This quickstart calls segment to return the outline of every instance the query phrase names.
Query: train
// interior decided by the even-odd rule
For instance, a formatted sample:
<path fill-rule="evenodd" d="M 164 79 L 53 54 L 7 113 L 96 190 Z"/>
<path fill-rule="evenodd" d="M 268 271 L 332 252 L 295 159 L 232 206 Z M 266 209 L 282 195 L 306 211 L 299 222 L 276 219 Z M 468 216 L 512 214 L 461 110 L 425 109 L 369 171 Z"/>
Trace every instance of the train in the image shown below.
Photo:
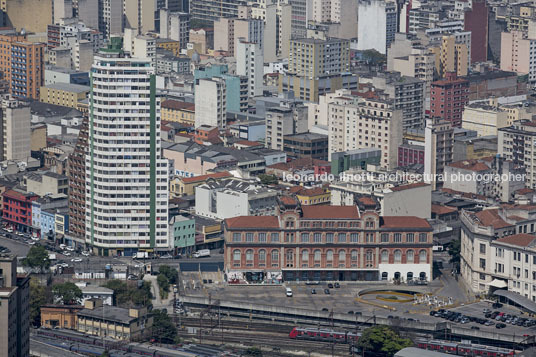
<path fill-rule="evenodd" d="M 289 334 L 289 337 L 293 339 L 301 339 L 319 341 L 354 344 L 358 341 L 361 336 L 361 333 L 347 332 L 337 331 L 325 329 L 309 328 L 294 327 Z"/>
<path fill-rule="evenodd" d="M 456 342 L 437 340 L 431 340 L 420 338 L 415 341 L 418 348 L 460 356 L 472 356 L 495 357 L 501 357 L 514 356 L 516 351 L 503 348 L 482 345 L 463 342 Z"/>
<path fill-rule="evenodd" d="M 100 356 L 104 350 L 104 344 L 109 348 L 113 351 L 109 355 L 118 356 L 128 353 L 134 355 L 158 357 L 174 357 L 183 356 L 185 353 L 174 353 L 162 351 L 136 344 L 128 343 L 121 343 L 117 341 L 106 340 L 103 344 L 103 338 L 84 334 L 79 332 L 57 329 L 44 329 L 42 328 L 35 331 L 37 336 L 47 337 L 60 341 L 58 342 L 51 341 L 47 343 L 55 346 L 68 349 L 71 351 L 84 353 L 93 356 Z M 67 342 L 69 346 L 64 343 Z"/>

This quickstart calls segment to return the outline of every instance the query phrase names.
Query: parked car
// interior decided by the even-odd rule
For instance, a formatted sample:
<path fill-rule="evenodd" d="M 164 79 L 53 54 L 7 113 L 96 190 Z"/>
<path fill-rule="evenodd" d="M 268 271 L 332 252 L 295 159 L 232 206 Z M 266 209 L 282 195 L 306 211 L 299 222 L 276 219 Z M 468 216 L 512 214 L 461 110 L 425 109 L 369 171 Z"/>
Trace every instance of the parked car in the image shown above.
<path fill-rule="evenodd" d="M 314 289 L 311 289 L 311 294 L 316 294 L 316 289 L 312 288 Z"/>
<path fill-rule="evenodd" d="M 340 288 L 340 285 L 337 281 L 334 285 L 335 288 Z"/>
<path fill-rule="evenodd" d="M 328 289 L 324 289 L 324 293 L 328 295 L 330 294 L 330 290 Z"/>
<path fill-rule="evenodd" d="M 334 287 L 332 283 L 329 283 L 328 286 L 329 289 L 332 289 Z"/>

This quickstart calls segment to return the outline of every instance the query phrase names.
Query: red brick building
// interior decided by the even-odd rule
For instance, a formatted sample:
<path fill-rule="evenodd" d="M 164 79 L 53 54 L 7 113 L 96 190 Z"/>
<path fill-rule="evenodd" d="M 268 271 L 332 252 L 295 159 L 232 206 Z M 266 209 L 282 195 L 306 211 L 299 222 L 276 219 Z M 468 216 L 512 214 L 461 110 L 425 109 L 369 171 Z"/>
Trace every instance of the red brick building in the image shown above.
<path fill-rule="evenodd" d="M 244 216 L 226 219 L 224 223 L 224 233 L 226 249 L 224 259 L 229 282 L 249 281 L 314 280 L 365 280 L 369 281 L 399 279 L 403 281 L 411 279 L 430 279 L 432 270 L 432 228 L 425 219 L 414 217 L 381 217 L 374 211 L 361 211 L 355 206 L 303 206 L 287 200 L 279 204 L 279 214 L 275 216 Z"/>
<path fill-rule="evenodd" d="M 403 167 L 412 165 L 416 164 L 420 164 L 424 165 L 424 153 L 425 149 L 424 146 L 415 145 L 407 144 L 403 144 L 398 147 L 398 163 L 397 163 L 399 167 Z"/>
<path fill-rule="evenodd" d="M 445 79 L 435 81 L 431 83 L 431 117 L 438 117 L 451 122 L 453 127 L 461 127 L 462 123 L 462 116 L 465 104 L 467 104 L 468 100 L 469 82 L 466 80 L 461 78 L 457 78 L 456 73 L 447 73 Z"/>
<path fill-rule="evenodd" d="M 3 193 L 3 219 L 16 230 L 23 232 L 28 232 L 31 230 L 32 220 L 32 202 L 40 197 L 33 193 L 26 193 L 15 190 L 8 190 Z"/>
<path fill-rule="evenodd" d="M 486 0 L 472 0 L 472 4 L 471 9 L 466 11 L 464 15 L 464 30 L 471 32 L 471 63 L 478 62 L 484 62 L 487 60 L 488 44 L 488 8 L 486 4 Z"/>

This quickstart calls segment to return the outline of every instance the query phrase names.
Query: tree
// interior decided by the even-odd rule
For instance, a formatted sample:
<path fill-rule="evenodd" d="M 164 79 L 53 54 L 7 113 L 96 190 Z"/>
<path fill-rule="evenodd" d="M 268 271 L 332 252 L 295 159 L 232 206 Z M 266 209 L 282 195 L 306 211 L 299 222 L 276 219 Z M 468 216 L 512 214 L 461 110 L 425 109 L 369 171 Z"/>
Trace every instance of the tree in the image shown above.
<path fill-rule="evenodd" d="M 163 274 L 167 277 L 169 284 L 176 284 L 176 283 L 178 279 L 178 271 L 174 268 L 171 267 L 167 265 L 163 265 L 159 267 L 159 274 Z"/>
<path fill-rule="evenodd" d="M 65 282 L 65 283 L 53 285 L 52 289 L 53 295 L 54 293 L 55 298 L 61 299 L 64 305 L 70 305 L 77 304 L 82 297 L 82 292 L 78 286 L 71 282 Z"/>
<path fill-rule="evenodd" d="M 43 246 L 35 245 L 30 248 L 30 249 L 26 257 L 23 261 L 23 265 L 32 268 L 38 268 L 40 273 L 42 272 L 50 267 L 50 263 L 49 254 Z"/>
<path fill-rule="evenodd" d="M 260 180 L 262 184 L 269 185 L 276 184 L 278 183 L 278 179 L 277 176 L 273 175 L 265 174 L 261 174 L 257 176 Z"/>
<path fill-rule="evenodd" d="M 362 53 L 362 59 L 367 62 L 369 66 L 377 66 L 386 63 L 386 56 L 374 49 L 370 49 L 368 50 L 364 50 Z"/>
<path fill-rule="evenodd" d="M 401 338 L 394 330 L 387 326 L 376 326 L 365 329 L 357 345 L 366 351 L 377 353 L 381 353 L 387 356 L 392 356 L 401 349 L 411 346 L 413 344 L 411 340 L 406 338 Z"/>
<path fill-rule="evenodd" d="M 162 308 L 162 310 L 152 310 L 153 317 L 152 338 L 161 343 L 166 343 L 170 344 L 174 343 L 177 339 L 177 331 L 176 327 L 173 323 L 166 310 Z"/>
<path fill-rule="evenodd" d="M 150 283 L 144 280 L 142 284 L 139 288 L 135 286 L 130 285 L 125 282 L 120 280 L 114 279 L 106 282 L 103 286 L 110 289 L 114 291 L 115 304 L 119 306 L 129 306 L 131 305 L 148 306 L 152 305 L 151 298 L 152 300 L 151 288 Z"/>
<path fill-rule="evenodd" d="M 44 285 L 41 285 L 38 279 L 34 278 L 31 278 L 30 283 L 30 320 L 33 326 L 39 327 L 41 319 L 40 318 L 40 309 L 42 305 L 48 304 L 53 302 L 52 295 L 50 288 Z"/>
<path fill-rule="evenodd" d="M 459 267 L 460 262 L 461 250 L 461 243 L 460 239 L 455 239 L 450 242 L 449 243 L 447 249 L 448 249 L 448 253 L 450 256 L 449 262 L 453 264 L 455 267 Z"/>
<path fill-rule="evenodd" d="M 157 277 L 157 282 L 160 289 L 160 294 L 161 298 L 166 299 L 169 291 L 169 281 L 166 275 L 162 273 L 158 273 L 160 274 Z"/>

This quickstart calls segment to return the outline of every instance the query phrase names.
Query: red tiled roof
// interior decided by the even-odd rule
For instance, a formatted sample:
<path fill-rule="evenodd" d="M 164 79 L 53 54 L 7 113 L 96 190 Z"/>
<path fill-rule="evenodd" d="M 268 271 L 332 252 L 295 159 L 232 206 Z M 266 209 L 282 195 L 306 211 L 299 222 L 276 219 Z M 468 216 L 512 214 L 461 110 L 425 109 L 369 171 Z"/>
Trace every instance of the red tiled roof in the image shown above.
<path fill-rule="evenodd" d="M 277 217 L 273 216 L 240 216 L 226 219 L 225 223 L 228 228 L 279 228 L 279 221 Z"/>
<path fill-rule="evenodd" d="M 367 196 L 362 196 L 364 197 L 361 197 L 357 200 L 360 202 L 364 205 L 367 206 L 376 206 L 376 202 L 372 198 Z"/>
<path fill-rule="evenodd" d="M 486 171 L 490 169 L 485 163 L 477 161 L 478 160 L 464 160 L 462 161 L 454 162 L 448 165 L 448 166 L 452 167 L 466 170 L 479 172 L 482 171 Z"/>
<path fill-rule="evenodd" d="M 514 209 L 528 211 L 532 211 L 536 210 L 536 205 L 529 205 L 511 204 L 503 204 L 500 206 L 506 209 Z"/>
<path fill-rule="evenodd" d="M 439 215 L 447 214 L 452 213 L 457 211 L 457 209 L 447 206 L 432 204 L 431 208 L 431 212 L 436 214 Z"/>
<path fill-rule="evenodd" d="M 490 210 L 485 210 L 475 213 L 475 217 L 476 216 L 483 226 L 490 226 L 495 229 L 499 229 L 511 226 L 512 225 L 506 222 L 500 217 L 498 213 L 498 209 L 488 209 Z"/>
<path fill-rule="evenodd" d="M 523 195 L 526 194 L 533 193 L 534 191 L 533 189 L 529 188 L 522 188 L 524 189 L 520 189 L 516 191 L 515 192 L 515 193 Z"/>
<path fill-rule="evenodd" d="M 211 174 L 204 175 L 191 177 L 182 178 L 183 183 L 192 183 L 204 181 L 210 178 L 215 178 L 213 179 L 231 177 L 232 175 L 227 171 L 222 171 L 224 172 L 219 172 Z"/>
<path fill-rule="evenodd" d="M 289 196 L 283 196 L 279 198 L 281 202 L 282 203 L 286 206 L 297 206 L 298 203 L 297 202 L 295 199 Z"/>
<path fill-rule="evenodd" d="M 297 192 L 296 193 L 297 195 L 306 196 L 310 197 L 313 196 L 321 195 L 326 193 L 325 189 L 324 189 L 320 187 L 314 187 L 316 188 L 311 188 L 309 189 L 303 188 Z"/>
<path fill-rule="evenodd" d="M 418 217 L 412 216 L 382 216 L 380 226 L 382 228 L 424 228 L 431 229 L 431 227 L 427 220 Z"/>
<path fill-rule="evenodd" d="M 497 239 L 496 242 L 525 247 L 529 246 L 535 239 L 536 241 L 536 237 L 535 235 L 525 234 L 517 234 L 509 236 Z"/>
<path fill-rule="evenodd" d="M 256 141 L 244 140 L 240 140 L 242 141 L 237 141 L 235 144 L 247 146 L 258 146 L 262 145 L 262 144 Z"/>
<path fill-rule="evenodd" d="M 195 112 L 195 104 L 187 102 L 185 102 L 174 100 L 169 99 L 162 102 L 161 105 L 162 108 L 166 108 L 176 110 L 184 110 L 191 111 Z"/>
<path fill-rule="evenodd" d="M 325 205 L 323 206 L 303 206 L 302 209 L 304 219 L 359 219 L 360 215 L 357 206 L 339 206 Z"/>
<path fill-rule="evenodd" d="M 37 195 L 32 193 L 23 193 L 13 190 L 7 190 L 2 194 L 5 196 L 18 200 L 24 201 L 33 197 L 37 197 Z"/>
<path fill-rule="evenodd" d="M 511 220 L 518 221 L 516 222 L 523 221 L 525 220 L 525 218 L 515 215 L 510 216 L 506 217 Z"/>
<path fill-rule="evenodd" d="M 390 190 L 395 192 L 400 191 L 416 188 L 419 187 L 428 186 L 430 185 L 423 182 L 417 182 L 419 183 L 415 183 L 398 186 L 390 188 Z"/>

